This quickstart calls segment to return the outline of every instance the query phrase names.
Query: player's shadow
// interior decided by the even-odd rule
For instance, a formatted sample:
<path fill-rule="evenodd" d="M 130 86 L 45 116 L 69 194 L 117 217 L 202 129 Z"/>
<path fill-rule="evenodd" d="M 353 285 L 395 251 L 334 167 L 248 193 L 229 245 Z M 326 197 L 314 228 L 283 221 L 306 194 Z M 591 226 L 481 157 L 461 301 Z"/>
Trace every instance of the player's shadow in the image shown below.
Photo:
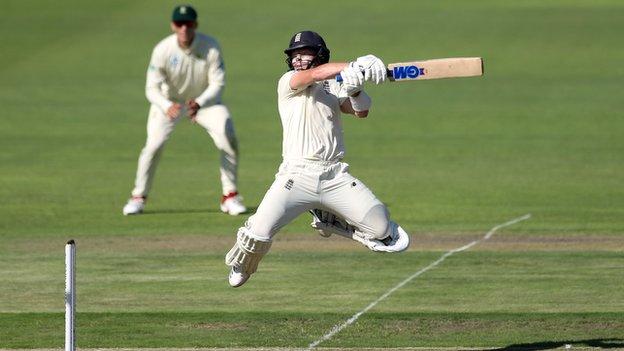
<path fill-rule="evenodd" d="M 157 215 L 168 214 L 181 214 L 204 213 L 215 213 L 222 212 L 217 208 L 204 208 L 200 209 L 163 209 L 149 210 L 145 210 L 141 215 L 154 215 L 159 214 Z"/>
<path fill-rule="evenodd" d="M 143 215 L 170 214 L 182 214 L 205 213 L 222 213 L 219 208 L 202 208 L 198 209 L 165 209 L 147 210 L 143 212 Z M 254 213 L 257 209 L 257 207 L 248 207 L 246 212 L 240 215 L 246 215 L 250 215 Z"/>
<path fill-rule="evenodd" d="M 605 349 L 624 348 L 624 339 L 610 338 L 604 338 L 602 339 L 572 340 L 562 341 L 546 341 L 521 344 L 515 344 L 496 349 L 488 349 L 488 351 L 498 351 L 545 350 L 565 348 L 569 344 L 573 350 L 574 346 L 581 347 L 593 347 Z"/>

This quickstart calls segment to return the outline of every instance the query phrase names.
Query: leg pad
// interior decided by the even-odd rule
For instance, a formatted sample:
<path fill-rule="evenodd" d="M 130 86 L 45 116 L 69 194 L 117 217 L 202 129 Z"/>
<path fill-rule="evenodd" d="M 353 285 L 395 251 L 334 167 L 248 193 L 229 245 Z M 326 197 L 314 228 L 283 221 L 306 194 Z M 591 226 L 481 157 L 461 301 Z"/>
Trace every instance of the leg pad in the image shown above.
<path fill-rule="evenodd" d="M 225 263 L 229 266 L 235 266 L 239 268 L 241 272 L 248 274 L 253 274 L 257 269 L 259 263 L 262 258 L 270 249 L 272 242 L 271 240 L 264 241 L 255 238 L 250 235 L 249 230 L 245 227 L 241 227 L 237 234 L 237 240 L 235 244 L 225 257 Z"/>

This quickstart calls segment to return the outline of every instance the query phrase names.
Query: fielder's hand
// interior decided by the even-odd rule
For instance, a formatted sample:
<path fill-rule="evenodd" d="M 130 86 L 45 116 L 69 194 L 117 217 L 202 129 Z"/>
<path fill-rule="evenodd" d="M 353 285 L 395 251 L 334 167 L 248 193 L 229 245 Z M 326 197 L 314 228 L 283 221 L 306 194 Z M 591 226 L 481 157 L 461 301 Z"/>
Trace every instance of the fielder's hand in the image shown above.
<path fill-rule="evenodd" d="M 346 92 L 348 96 L 354 96 L 358 94 L 362 90 L 362 86 L 365 80 L 364 76 L 362 72 L 358 66 L 353 62 L 351 62 L 348 67 L 341 71 L 340 74 L 342 78 L 342 85 Z"/>
<path fill-rule="evenodd" d="M 178 103 L 174 103 L 174 104 L 170 106 L 166 112 L 166 114 L 170 120 L 174 120 L 174 119 L 178 118 L 182 110 L 182 105 Z"/>
<path fill-rule="evenodd" d="M 188 100 L 186 103 L 186 108 L 188 112 L 189 117 L 193 123 L 195 120 L 197 113 L 200 108 L 200 106 L 196 101 L 192 99 L 193 100 Z"/>
<path fill-rule="evenodd" d="M 358 57 L 355 62 L 360 68 L 364 73 L 365 81 L 371 81 L 375 83 L 375 84 L 379 84 L 385 81 L 387 77 L 387 70 L 386 66 L 381 59 L 373 55 L 365 55 L 367 56 Z"/>

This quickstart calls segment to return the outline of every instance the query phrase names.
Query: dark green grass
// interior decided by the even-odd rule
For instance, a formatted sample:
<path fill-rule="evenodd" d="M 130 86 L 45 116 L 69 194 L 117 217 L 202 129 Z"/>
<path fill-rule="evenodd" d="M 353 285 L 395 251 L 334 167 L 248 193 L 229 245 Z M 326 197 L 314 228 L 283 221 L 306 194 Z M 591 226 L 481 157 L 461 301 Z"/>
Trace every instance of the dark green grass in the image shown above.
<path fill-rule="evenodd" d="M 147 108 L 143 90 L 149 52 L 167 33 L 172 1 L 8 1 L 3 2 L 0 30 L 0 347 L 60 347 L 62 342 L 62 244 L 71 237 L 79 242 L 79 347 L 305 346 L 443 253 L 418 249 L 399 256 L 375 256 L 361 248 L 339 253 L 322 244 L 305 249 L 281 249 L 278 241 L 254 278 L 243 289 L 233 290 L 226 285 L 223 256 L 245 218 L 219 214 L 218 156 L 209 137 L 199 127 L 181 122 L 170 141 L 161 162 L 145 216 L 126 218 L 120 214 L 132 185 L 138 154 L 144 141 Z M 196 4 L 200 14 L 200 29 L 220 39 L 229 75 L 225 99 L 233 113 L 241 148 L 240 189 L 251 209 L 259 204 L 280 162 L 281 132 L 276 106 L 275 83 L 285 69 L 282 51 L 294 31 L 314 28 L 325 36 L 335 60 L 348 60 L 371 52 L 388 62 L 454 56 L 483 56 L 486 69 L 485 77 L 368 87 L 375 104 L 367 120 L 344 119 L 347 156 L 353 174 L 361 178 L 389 207 L 393 217 L 410 233 L 484 233 L 495 225 L 531 212 L 532 219 L 505 229 L 503 235 L 568 236 L 590 240 L 597 233 L 619 240 L 624 230 L 624 102 L 622 98 L 624 7 L 620 1 L 473 1 L 256 2 L 239 0 Z M 566 252 L 462 252 L 401 289 L 328 343 L 333 346 L 561 346 L 562 342 L 604 346 L 607 339 L 623 339 L 622 252 L 585 251 L 581 245 Z M 305 217 L 286 227 L 280 237 L 311 230 Z M 171 241 L 158 250 L 143 248 L 132 240 Z M 202 249 L 179 245 L 178 240 L 195 240 Z"/>
<path fill-rule="evenodd" d="M 324 343 L 322 347 L 450 347 L 461 345 L 476 347 L 514 346 L 527 349 L 541 345 L 562 346 L 569 343 L 578 346 L 599 346 L 624 347 L 624 318 L 623 314 L 579 313 L 547 314 L 542 313 L 372 313 L 366 315 L 330 342 Z M 110 348 L 145 347 L 160 348 L 199 347 L 278 347 L 303 348 L 317 340 L 336 324 L 342 323 L 343 316 L 336 314 L 259 312 L 255 313 L 80 313 L 77 317 L 77 336 L 81 342 L 79 347 L 96 348 Z M 10 341 L 2 346 L 10 348 L 41 348 L 62 347 L 64 337 L 59 331 L 64 327 L 63 315 L 59 313 L 28 313 L 12 314 L 2 313 L 0 321 L 0 335 Z"/>
<path fill-rule="evenodd" d="M 81 347 L 201 347 L 258 346 L 301 347 L 319 339 L 335 325 L 343 322 L 402 281 L 438 258 L 441 252 L 412 252 L 401 255 L 372 255 L 367 252 L 322 253 L 283 252 L 278 249 L 264 260 L 259 272 L 240 290 L 227 287 L 221 255 L 181 252 L 136 254 L 94 253 L 84 250 L 78 261 L 78 335 Z M 556 252 L 527 253 L 464 252 L 450 257 L 439 266 L 412 281 L 378 304 L 355 324 L 337 335 L 328 345 L 337 347 L 466 346 L 505 346 L 509 344 L 551 341 L 623 338 L 624 294 L 619 287 L 622 280 L 623 255 L 612 252 Z M 2 347 L 59 347 L 62 325 L 62 296 L 62 261 L 49 253 L 27 259 L 16 259 L 10 255 L 1 261 L 6 270 L 0 292 L 5 298 L 0 306 L 0 338 Z"/>

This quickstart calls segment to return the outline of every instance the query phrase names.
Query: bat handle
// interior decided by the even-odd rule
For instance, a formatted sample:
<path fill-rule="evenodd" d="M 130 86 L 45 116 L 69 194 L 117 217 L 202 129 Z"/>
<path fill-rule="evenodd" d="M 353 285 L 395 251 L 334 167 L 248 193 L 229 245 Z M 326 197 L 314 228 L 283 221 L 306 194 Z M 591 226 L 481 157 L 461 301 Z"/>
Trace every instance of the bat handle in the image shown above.
<path fill-rule="evenodd" d="M 341 83 L 343 80 L 342 76 L 339 74 L 337 74 L 335 78 L 337 82 Z M 393 77 L 393 71 L 388 69 L 387 70 L 387 77 L 392 79 Z"/>

